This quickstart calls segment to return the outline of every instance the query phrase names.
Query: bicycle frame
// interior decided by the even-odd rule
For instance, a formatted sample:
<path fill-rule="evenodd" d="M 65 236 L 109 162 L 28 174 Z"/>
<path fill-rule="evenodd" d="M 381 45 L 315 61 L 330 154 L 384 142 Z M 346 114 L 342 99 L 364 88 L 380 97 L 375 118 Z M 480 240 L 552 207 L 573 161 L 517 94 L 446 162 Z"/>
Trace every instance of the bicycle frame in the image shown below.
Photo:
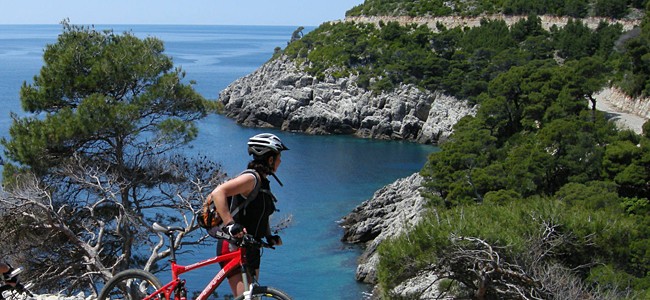
<path fill-rule="evenodd" d="M 189 265 L 178 265 L 173 257 L 171 261 L 172 280 L 155 292 L 144 298 L 144 300 L 155 299 L 159 299 L 160 295 L 164 295 L 164 299 L 170 299 L 171 296 L 179 287 L 184 288 L 185 280 L 180 279 L 179 275 L 210 265 L 221 262 L 227 262 L 225 266 L 219 271 L 203 290 L 197 298 L 199 300 L 207 299 L 210 294 L 223 282 L 227 275 L 237 268 L 241 268 L 242 274 L 246 274 L 244 264 L 245 248 L 238 248 L 236 251 L 226 254 L 214 257 Z M 247 276 L 243 276 L 244 286 L 248 288 Z M 180 299 L 177 294 L 175 299 Z"/>
<path fill-rule="evenodd" d="M 227 276 L 236 272 L 238 267 L 242 275 L 241 282 L 244 289 L 244 295 L 248 300 L 254 292 L 280 299 L 291 299 L 287 295 L 275 288 L 266 286 L 259 286 L 255 274 L 251 274 L 247 264 L 246 254 L 248 249 L 266 248 L 275 249 L 273 245 L 254 238 L 253 236 L 245 234 L 240 237 L 234 237 L 215 228 L 209 232 L 210 236 L 227 241 L 232 245 L 237 245 L 236 249 L 229 253 L 220 255 L 187 265 L 179 265 L 176 259 L 175 232 L 185 232 L 186 228 L 174 226 L 164 226 L 154 222 L 151 226 L 155 233 L 167 235 L 170 245 L 169 250 L 172 279 L 164 285 L 152 274 L 145 270 L 126 270 L 118 274 L 106 283 L 100 294 L 100 299 L 111 299 L 114 291 L 126 297 L 148 300 L 160 300 L 164 299 L 187 300 L 186 280 L 178 277 L 182 274 L 220 262 L 222 266 L 214 277 L 201 292 L 197 299 L 202 300 L 207 299 L 219 285 L 221 285 Z M 160 288 L 145 296 L 153 286 Z M 113 290 L 115 288 L 120 290 Z"/>

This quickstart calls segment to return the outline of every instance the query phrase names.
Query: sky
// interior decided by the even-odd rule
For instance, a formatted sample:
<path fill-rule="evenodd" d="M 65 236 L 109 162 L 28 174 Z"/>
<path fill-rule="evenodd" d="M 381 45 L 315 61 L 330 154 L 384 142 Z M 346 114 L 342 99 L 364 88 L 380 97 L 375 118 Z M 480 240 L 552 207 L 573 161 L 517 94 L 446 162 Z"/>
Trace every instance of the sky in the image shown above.
<path fill-rule="evenodd" d="M 344 19 L 346 11 L 357 5 L 361 4 L 364 0 L 189 0 L 185 1 L 181 0 L 0 0 L 0 24 L 58 24 L 66 18 L 73 24 L 95 25 L 104 24 L 159 24 L 210 25 L 272 25 L 317 26 L 325 22 Z"/>

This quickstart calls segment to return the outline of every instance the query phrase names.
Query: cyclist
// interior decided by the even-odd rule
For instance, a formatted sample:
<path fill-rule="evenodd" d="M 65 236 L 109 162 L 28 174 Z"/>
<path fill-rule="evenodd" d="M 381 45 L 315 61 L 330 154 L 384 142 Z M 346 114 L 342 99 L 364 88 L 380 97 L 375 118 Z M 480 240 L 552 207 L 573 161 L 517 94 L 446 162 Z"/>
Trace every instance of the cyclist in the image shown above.
<path fill-rule="evenodd" d="M 275 211 L 275 198 L 270 192 L 270 183 L 266 176 L 272 175 L 277 180 L 275 174 L 281 162 L 281 152 L 288 149 L 277 136 L 267 133 L 263 133 L 251 137 L 248 141 L 248 152 L 253 158 L 248 164 L 248 168 L 255 172 L 244 172 L 238 176 L 223 183 L 215 188 L 210 194 L 211 199 L 214 203 L 217 211 L 225 225 L 222 230 L 231 235 L 241 238 L 244 233 L 250 234 L 257 239 L 266 238 L 268 243 L 275 245 L 282 245 L 282 239 L 276 235 L 271 235 L 269 220 L 270 215 Z M 257 186 L 261 185 L 255 198 L 241 211 L 233 218 L 229 210 L 227 198 L 236 199 L 241 198 L 245 199 Z M 258 278 L 261 254 L 260 249 L 247 249 L 247 265 L 251 274 Z M 228 280 L 235 297 L 241 295 L 245 289 L 242 279 L 242 273 L 230 275 Z M 235 246 L 230 244 L 225 240 L 220 240 L 217 245 L 217 255 L 222 255 L 237 250 Z"/>

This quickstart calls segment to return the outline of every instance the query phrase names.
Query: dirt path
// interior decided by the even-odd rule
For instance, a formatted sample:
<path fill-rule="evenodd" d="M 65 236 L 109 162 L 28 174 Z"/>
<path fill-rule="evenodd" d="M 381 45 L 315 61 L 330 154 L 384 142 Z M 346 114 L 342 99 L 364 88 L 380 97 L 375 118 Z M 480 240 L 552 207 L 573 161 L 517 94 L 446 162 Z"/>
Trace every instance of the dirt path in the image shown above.
<path fill-rule="evenodd" d="M 624 109 L 619 108 L 614 104 L 616 101 L 617 93 L 610 89 L 606 89 L 595 95 L 596 100 L 596 107 L 598 110 L 606 112 L 609 119 L 616 123 L 619 128 L 627 128 L 631 129 L 637 133 L 642 134 L 642 125 L 649 119 L 638 115 L 622 110 Z"/>

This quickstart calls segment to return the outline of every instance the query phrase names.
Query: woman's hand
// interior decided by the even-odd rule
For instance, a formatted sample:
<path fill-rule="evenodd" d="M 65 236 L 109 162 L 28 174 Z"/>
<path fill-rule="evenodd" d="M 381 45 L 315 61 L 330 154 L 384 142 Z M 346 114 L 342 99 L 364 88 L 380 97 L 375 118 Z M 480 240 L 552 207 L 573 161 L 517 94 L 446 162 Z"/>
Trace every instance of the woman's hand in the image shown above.
<path fill-rule="evenodd" d="M 235 238 L 242 238 L 246 232 L 245 228 L 241 225 L 236 223 L 232 220 L 229 224 L 224 227 L 224 231 L 230 235 Z"/>
<path fill-rule="evenodd" d="M 282 241 L 281 237 L 278 235 L 271 235 L 266 237 L 268 243 L 275 246 L 279 246 L 283 244 Z"/>

